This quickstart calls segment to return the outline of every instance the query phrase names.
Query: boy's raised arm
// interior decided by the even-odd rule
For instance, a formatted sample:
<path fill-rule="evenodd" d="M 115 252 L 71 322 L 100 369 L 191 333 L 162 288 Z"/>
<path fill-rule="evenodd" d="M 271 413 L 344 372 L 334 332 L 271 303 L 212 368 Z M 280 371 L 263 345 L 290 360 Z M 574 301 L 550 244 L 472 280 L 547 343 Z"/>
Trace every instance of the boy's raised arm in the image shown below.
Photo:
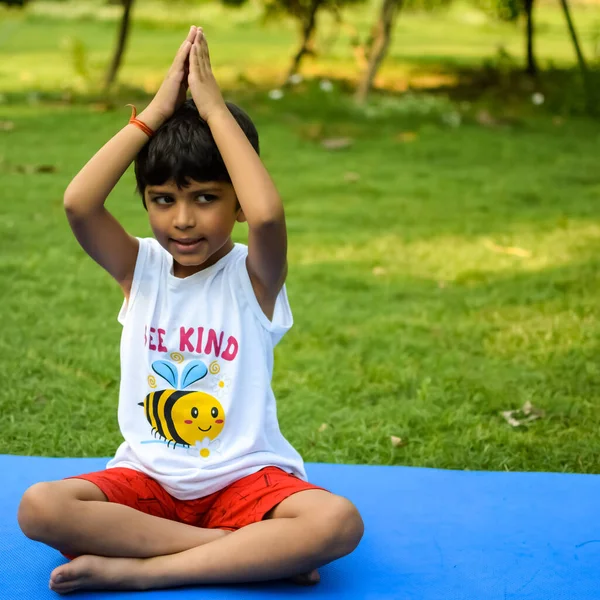
<path fill-rule="evenodd" d="M 198 29 L 190 54 L 189 87 L 199 113 L 209 126 L 229 174 L 249 228 L 249 237 L 247 267 L 259 304 L 268 317 L 272 317 L 277 296 L 283 285 L 287 274 L 287 237 L 283 204 L 272 180 L 259 157 L 225 104 L 211 68 L 207 43 L 201 28 Z"/>
<path fill-rule="evenodd" d="M 128 298 L 139 245 L 135 237 L 130 236 L 104 206 L 107 197 L 148 139 L 147 135 L 136 126 L 128 124 L 112 138 L 94 155 L 69 184 L 64 195 L 64 205 L 70 225 L 77 239 L 86 252 L 118 281 Z M 155 131 L 166 120 L 185 99 L 187 86 L 186 73 L 191 45 L 196 33 L 196 28 L 192 27 L 186 39 L 180 47 L 173 63 L 158 92 L 147 108 L 139 115 L 139 119 Z"/>

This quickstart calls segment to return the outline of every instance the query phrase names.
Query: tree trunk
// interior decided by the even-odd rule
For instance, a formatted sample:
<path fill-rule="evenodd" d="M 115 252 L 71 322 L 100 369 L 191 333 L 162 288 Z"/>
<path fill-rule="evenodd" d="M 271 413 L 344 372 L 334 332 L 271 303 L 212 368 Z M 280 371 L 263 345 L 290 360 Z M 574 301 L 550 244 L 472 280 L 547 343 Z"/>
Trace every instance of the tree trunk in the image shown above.
<path fill-rule="evenodd" d="M 131 11 L 134 0 L 122 0 L 123 8 L 124 8 L 120 27 L 117 45 L 105 82 L 104 90 L 106 93 L 115 81 L 120 67 L 126 46 L 130 25 L 130 21 Z"/>
<path fill-rule="evenodd" d="M 526 21 L 527 66 L 526 71 L 528 75 L 535 76 L 538 74 L 538 69 L 534 51 L 534 23 L 533 18 L 534 0 L 525 0 L 524 7 L 525 7 Z"/>
<path fill-rule="evenodd" d="M 569 31 L 576 54 L 583 81 L 587 107 L 590 114 L 594 114 L 597 110 L 594 101 L 592 87 L 588 67 L 582 52 L 574 25 L 572 21 L 568 5 L 566 0 L 560 0 L 568 27 Z"/>
<path fill-rule="evenodd" d="M 316 27 L 316 20 L 317 12 L 325 0 L 312 0 L 311 4 L 309 8 L 309 12 L 302 26 L 300 48 L 294 57 L 286 78 L 286 83 L 290 77 L 298 72 L 302 59 L 308 52 L 309 54 L 313 35 Z"/>
<path fill-rule="evenodd" d="M 381 63 L 385 57 L 391 40 L 391 34 L 397 13 L 399 12 L 403 0 L 383 0 L 380 15 L 376 25 L 372 43 L 368 51 L 368 64 L 362 75 L 354 98 L 360 103 L 364 103 L 372 87 L 373 81 L 379 68 Z"/>

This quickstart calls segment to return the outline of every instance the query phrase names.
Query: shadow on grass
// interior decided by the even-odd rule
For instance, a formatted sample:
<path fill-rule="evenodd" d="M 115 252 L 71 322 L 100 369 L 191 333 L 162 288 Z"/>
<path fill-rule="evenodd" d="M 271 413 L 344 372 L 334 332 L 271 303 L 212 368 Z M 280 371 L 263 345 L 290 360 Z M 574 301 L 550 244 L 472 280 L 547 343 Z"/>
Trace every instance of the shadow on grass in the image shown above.
<path fill-rule="evenodd" d="M 384 73 L 379 77 L 384 84 L 373 92 L 372 97 L 399 98 L 408 91 L 448 96 L 454 102 L 466 101 L 487 105 L 495 110 L 517 112 L 521 109 L 528 115 L 533 92 L 543 93 L 543 106 L 536 107 L 536 112 L 567 115 L 587 115 L 585 92 L 581 73 L 578 68 L 563 68 L 551 67 L 540 71 L 536 77 L 530 76 L 510 58 L 505 60 L 501 57 L 484 61 L 482 65 L 477 65 L 451 57 L 441 56 L 411 56 L 407 63 L 405 75 L 401 76 L 395 73 L 392 79 Z M 88 91 L 79 91 L 72 89 L 49 91 L 32 88 L 27 91 L 9 92 L 2 94 L 6 104 L 25 104 L 33 102 L 70 105 L 103 104 L 109 110 L 115 106 L 132 101 L 149 102 L 152 97 L 145 89 L 125 83 L 118 83 L 108 94 L 99 88 L 92 88 Z M 273 86 L 272 82 L 253 81 L 241 73 L 236 83 L 225 89 L 225 93 L 246 96 L 266 96 Z M 331 77 L 337 88 L 343 95 L 352 96 L 357 86 L 357 78 Z M 591 66 L 588 76 L 591 94 L 600 105 L 600 67 Z M 305 79 L 312 88 L 323 78 Z"/>
<path fill-rule="evenodd" d="M 488 105 L 501 112 L 522 110 L 524 104 L 531 106 L 533 93 L 543 94 L 539 101 L 544 103 L 543 111 L 563 115 L 585 115 L 600 118 L 600 68 L 591 68 L 588 75 L 589 83 L 589 91 L 594 108 L 591 115 L 587 105 L 586 91 L 580 70 L 575 68 L 568 69 L 552 68 L 540 71 L 537 77 L 531 77 L 521 69 L 497 66 L 488 62 L 480 68 L 456 65 L 450 72 L 457 79 L 454 85 L 442 85 L 424 90 L 434 93 L 446 93 L 455 100 L 477 102 Z"/>

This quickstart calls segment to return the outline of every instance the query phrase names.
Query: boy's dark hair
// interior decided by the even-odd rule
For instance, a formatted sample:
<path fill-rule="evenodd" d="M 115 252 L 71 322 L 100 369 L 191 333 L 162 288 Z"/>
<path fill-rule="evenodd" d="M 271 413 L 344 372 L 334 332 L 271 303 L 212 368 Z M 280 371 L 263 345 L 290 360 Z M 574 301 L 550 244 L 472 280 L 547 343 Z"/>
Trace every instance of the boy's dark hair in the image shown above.
<path fill-rule="evenodd" d="M 232 182 L 208 125 L 200 116 L 193 100 L 189 99 L 157 130 L 155 134 L 141 150 L 135 158 L 135 172 L 137 187 L 145 208 L 144 189 L 150 185 L 160 185 L 173 179 L 178 187 L 186 187 L 191 179 L 198 181 L 219 181 Z M 258 154 L 259 144 L 258 133 L 251 119 L 243 110 L 233 103 L 226 102 L 227 107 Z"/>

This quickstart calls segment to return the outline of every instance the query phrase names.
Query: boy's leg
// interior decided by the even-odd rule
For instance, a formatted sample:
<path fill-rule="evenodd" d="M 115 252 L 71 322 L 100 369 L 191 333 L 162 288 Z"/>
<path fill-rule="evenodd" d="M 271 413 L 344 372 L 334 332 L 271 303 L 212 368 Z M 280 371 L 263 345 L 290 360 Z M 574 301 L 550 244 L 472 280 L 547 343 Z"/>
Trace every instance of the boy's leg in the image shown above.
<path fill-rule="evenodd" d="M 54 570 L 51 576 L 51 588 L 61 594 L 78 589 L 150 589 L 190 585 L 260 581 L 284 578 L 312 570 L 350 553 L 358 545 L 363 533 L 362 519 L 354 506 L 346 499 L 321 490 L 305 490 L 288 497 L 273 510 L 269 519 L 254 523 L 210 543 L 171 555 L 145 559 L 126 559 L 83 556 Z"/>
<path fill-rule="evenodd" d="M 68 555 L 93 554 L 110 557 L 150 557 L 180 552 L 215 540 L 229 533 L 218 529 L 204 529 L 145 513 L 132 507 L 107 501 L 106 495 L 92 482 L 80 478 L 37 483 L 26 491 L 19 506 L 18 521 L 24 534 L 32 539 L 42 542 Z"/>

